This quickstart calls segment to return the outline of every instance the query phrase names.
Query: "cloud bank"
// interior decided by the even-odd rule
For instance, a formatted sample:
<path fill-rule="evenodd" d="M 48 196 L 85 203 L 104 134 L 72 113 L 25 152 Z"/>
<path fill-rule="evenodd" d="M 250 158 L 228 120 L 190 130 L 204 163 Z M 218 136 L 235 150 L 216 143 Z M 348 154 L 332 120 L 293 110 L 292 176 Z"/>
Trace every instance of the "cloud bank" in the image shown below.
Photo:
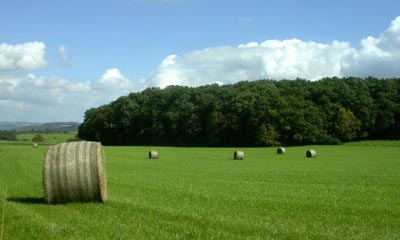
<path fill-rule="evenodd" d="M 1 120 L 13 121 L 17 120 L 21 121 L 24 120 L 44 122 L 55 121 L 81 121 L 84 113 L 87 109 L 108 103 L 127 93 L 143 89 L 145 87 L 138 84 L 134 84 L 130 82 L 122 75 L 118 69 L 115 68 L 107 70 L 98 80 L 85 82 L 75 82 L 67 79 L 56 77 L 38 77 L 33 74 L 28 74 L 22 77 L 14 77 L 0 76 L 0 112 Z"/>
<path fill-rule="evenodd" d="M 46 76 L 39 76 L 29 73 L 47 66 L 47 62 L 45 58 L 45 44 L 42 42 L 28 42 L 23 44 L 13 45 L 2 43 L 0 45 L 0 120 L 7 121 L 38 121 L 42 122 L 57 121 L 81 121 L 84 113 L 87 109 L 108 103 L 113 100 L 127 93 L 144 89 L 146 86 L 144 82 L 137 83 L 135 84 L 129 80 L 116 68 L 106 69 L 103 75 L 96 80 L 84 82 L 76 82 L 72 80 L 55 76 L 50 77 Z M 59 58 L 63 64 L 68 64 L 69 60 L 68 54 L 65 46 L 61 45 L 58 49 Z"/>
<path fill-rule="evenodd" d="M 209 48 L 188 53 L 182 56 L 172 55 L 165 58 L 158 67 L 151 79 L 151 85 L 162 87 L 170 85 L 179 85 L 196 86 L 218 82 L 233 83 L 243 80 L 270 79 L 293 79 L 297 77 L 312 80 L 317 80 L 321 78 L 335 76 L 339 77 L 348 76 L 357 76 L 396 77 L 400 76 L 400 16 L 391 22 L 390 27 L 377 38 L 370 36 L 361 40 L 361 49 L 352 48 L 348 42 L 334 41 L 328 44 L 312 42 L 306 42 L 298 39 L 278 40 L 268 40 L 260 43 L 252 42 L 234 47 L 226 46 Z"/>

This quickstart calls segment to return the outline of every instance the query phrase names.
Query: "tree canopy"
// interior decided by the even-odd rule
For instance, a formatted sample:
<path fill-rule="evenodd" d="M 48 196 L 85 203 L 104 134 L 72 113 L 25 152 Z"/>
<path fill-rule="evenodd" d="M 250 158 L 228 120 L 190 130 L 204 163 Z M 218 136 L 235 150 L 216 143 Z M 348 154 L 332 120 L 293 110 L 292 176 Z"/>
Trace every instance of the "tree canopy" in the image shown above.
<path fill-rule="evenodd" d="M 332 77 L 316 81 L 298 80 L 263 80 L 220 86 L 215 84 L 193 88 L 180 86 L 170 86 L 164 89 L 150 88 L 138 93 L 131 93 L 105 105 L 87 110 L 83 122 L 79 128 L 79 137 L 86 140 L 99 141 L 106 145 L 159 145 L 190 146 L 262 146 L 304 144 L 335 144 L 345 141 L 370 138 L 381 139 L 400 138 L 400 79 L 353 78 L 338 78 Z"/>

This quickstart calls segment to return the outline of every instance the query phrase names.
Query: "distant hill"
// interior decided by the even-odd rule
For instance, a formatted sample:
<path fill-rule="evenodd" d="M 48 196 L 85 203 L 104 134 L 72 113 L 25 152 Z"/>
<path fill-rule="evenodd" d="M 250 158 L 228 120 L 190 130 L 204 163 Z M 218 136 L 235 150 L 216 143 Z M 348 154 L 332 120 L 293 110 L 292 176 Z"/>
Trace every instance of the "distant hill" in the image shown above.
<path fill-rule="evenodd" d="M 53 122 L 47 123 L 25 122 L 10 122 L 0 121 L 0 130 L 9 130 L 24 131 L 28 131 L 32 130 L 37 131 L 77 131 L 80 124 L 81 123 L 73 122 Z"/>
<path fill-rule="evenodd" d="M 35 128 L 41 125 L 41 123 L 29 122 L 10 122 L 0 121 L 0 130 L 17 130 L 26 128 L 30 129 Z"/>

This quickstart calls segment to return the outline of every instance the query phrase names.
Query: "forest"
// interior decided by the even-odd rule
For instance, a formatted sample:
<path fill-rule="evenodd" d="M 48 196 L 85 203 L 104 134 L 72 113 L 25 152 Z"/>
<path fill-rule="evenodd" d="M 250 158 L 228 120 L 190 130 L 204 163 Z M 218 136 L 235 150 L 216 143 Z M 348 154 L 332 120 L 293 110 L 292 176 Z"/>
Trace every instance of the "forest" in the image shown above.
<path fill-rule="evenodd" d="M 230 85 L 220 86 L 216 84 L 197 87 L 171 86 L 164 88 L 149 88 L 137 93 L 131 93 L 105 105 L 87 110 L 84 117 L 84 122 L 79 126 L 78 136 L 83 139 L 101 142 L 105 145 L 158 145 L 181 146 L 268 146 L 318 144 L 339 144 L 343 142 L 366 139 L 400 139 L 400 79 L 357 78 L 353 77 L 343 78 L 332 77 L 313 82 L 301 79 L 291 80 L 271 80 L 245 81 Z"/>

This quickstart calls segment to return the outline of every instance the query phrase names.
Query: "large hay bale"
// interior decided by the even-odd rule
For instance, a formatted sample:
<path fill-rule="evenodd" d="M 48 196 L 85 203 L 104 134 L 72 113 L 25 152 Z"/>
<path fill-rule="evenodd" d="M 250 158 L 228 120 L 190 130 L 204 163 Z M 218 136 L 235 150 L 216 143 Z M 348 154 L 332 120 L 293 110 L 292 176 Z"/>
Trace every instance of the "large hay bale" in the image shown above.
<path fill-rule="evenodd" d="M 35 148 L 37 148 L 38 147 L 38 143 L 33 143 L 32 147 Z"/>
<path fill-rule="evenodd" d="M 312 158 L 317 156 L 317 154 L 315 150 L 311 149 L 312 150 L 308 150 L 306 153 L 306 157 L 308 158 Z"/>
<path fill-rule="evenodd" d="M 98 201 L 105 202 L 107 199 L 107 193 L 105 163 L 103 149 L 100 143 L 94 142 L 79 141 L 75 142 L 64 143 L 49 147 L 45 157 L 43 171 L 43 183 L 45 198 L 47 202 L 53 204 L 57 203 L 78 202 Z"/>
<path fill-rule="evenodd" d="M 244 152 L 240 151 L 235 151 L 234 154 L 234 160 L 244 160 Z"/>
<path fill-rule="evenodd" d="M 149 151 L 149 159 L 158 159 L 158 152 L 156 151 Z"/>
<path fill-rule="evenodd" d="M 280 146 L 277 150 L 277 154 L 285 154 L 285 148 L 281 147 Z"/>

